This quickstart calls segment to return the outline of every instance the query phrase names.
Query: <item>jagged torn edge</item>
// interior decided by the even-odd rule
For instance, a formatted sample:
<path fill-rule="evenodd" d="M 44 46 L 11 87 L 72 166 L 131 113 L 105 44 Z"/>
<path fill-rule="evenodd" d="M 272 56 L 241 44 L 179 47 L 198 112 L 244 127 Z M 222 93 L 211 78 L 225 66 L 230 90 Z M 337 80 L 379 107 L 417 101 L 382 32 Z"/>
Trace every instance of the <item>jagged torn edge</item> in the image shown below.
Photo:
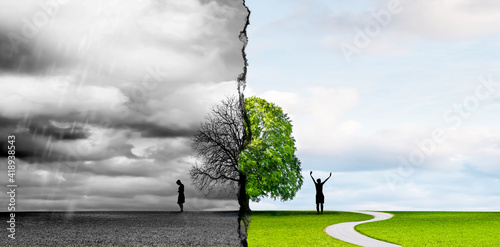
<path fill-rule="evenodd" d="M 242 31 L 240 31 L 239 38 L 242 43 L 243 41 L 243 46 L 241 50 L 244 63 L 243 72 L 239 75 L 237 79 L 238 85 L 238 91 L 239 91 L 241 95 L 245 89 L 246 85 L 246 80 L 248 61 L 246 55 L 246 51 L 245 51 L 248 41 L 247 31 L 246 31 L 249 24 L 250 24 L 249 19 L 251 12 L 247 5 L 246 4 L 246 0 L 241 0 L 243 1 L 243 5 L 246 9 L 248 13 L 246 20 L 245 25 Z"/>
<path fill-rule="evenodd" d="M 245 25 L 242 31 L 240 31 L 239 38 L 242 43 L 243 41 L 243 46 L 241 50 L 244 63 L 243 72 L 239 75 L 237 79 L 239 99 L 240 103 L 241 110 L 243 111 L 244 119 L 247 120 L 246 113 L 244 109 L 244 96 L 243 92 L 246 87 L 246 80 L 248 61 L 246 56 L 246 52 L 245 50 L 248 42 L 247 31 L 246 31 L 249 24 L 250 24 L 249 19 L 251 12 L 247 5 L 245 0 L 242 0 L 244 6 L 248 13 L 246 19 Z M 247 229 L 249 222 L 249 217 L 242 211 L 241 207 L 239 211 L 238 222 L 238 232 L 241 243 L 242 246 L 246 247 L 248 246 L 247 239 Z M 243 223 L 243 230 L 241 224 Z"/>

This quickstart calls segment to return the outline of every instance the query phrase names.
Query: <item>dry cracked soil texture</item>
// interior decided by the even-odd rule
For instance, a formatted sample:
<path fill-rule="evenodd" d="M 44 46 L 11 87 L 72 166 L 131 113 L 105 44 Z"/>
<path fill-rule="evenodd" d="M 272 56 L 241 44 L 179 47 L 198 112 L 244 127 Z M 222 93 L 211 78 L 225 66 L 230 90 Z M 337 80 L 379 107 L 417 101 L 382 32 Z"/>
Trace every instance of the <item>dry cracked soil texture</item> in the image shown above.
<path fill-rule="evenodd" d="M 186 212 L 182 213 L 176 212 L 16 212 L 16 239 L 12 240 L 7 237 L 8 232 L 4 231 L 5 235 L 0 238 L 0 246 L 239 246 L 239 241 L 237 231 L 238 224 L 237 222 L 238 212 Z M 2 219 L 8 219 L 8 213 L 2 213 Z"/>

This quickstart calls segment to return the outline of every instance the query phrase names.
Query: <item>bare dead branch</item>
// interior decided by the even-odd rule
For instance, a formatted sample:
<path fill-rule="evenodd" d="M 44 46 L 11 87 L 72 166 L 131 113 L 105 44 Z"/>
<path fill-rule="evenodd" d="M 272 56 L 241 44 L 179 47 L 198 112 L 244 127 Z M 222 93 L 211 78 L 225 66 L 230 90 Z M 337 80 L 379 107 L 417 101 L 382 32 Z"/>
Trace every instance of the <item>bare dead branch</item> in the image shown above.
<path fill-rule="evenodd" d="M 244 141 L 243 137 L 245 131 L 242 113 L 238 100 L 234 97 L 229 97 L 220 103 L 222 104 L 213 107 L 210 113 L 206 118 L 205 122 L 201 124 L 193 138 L 192 148 L 197 152 L 197 158 L 199 163 L 190 170 L 190 175 L 196 187 L 207 192 L 215 188 L 223 188 L 227 190 L 235 192 L 240 178 L 240 173 L 238 163 L 238 159 L 239 155 L 243 149 Z"/>

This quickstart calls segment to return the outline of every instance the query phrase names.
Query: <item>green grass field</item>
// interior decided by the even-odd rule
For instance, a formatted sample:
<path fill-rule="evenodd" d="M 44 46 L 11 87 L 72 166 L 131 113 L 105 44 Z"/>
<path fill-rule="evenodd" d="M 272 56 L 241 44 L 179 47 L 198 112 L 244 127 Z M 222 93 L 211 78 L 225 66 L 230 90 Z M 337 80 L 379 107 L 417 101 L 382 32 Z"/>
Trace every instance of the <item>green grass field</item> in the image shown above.
<path fill-rule="evenodd" d="M 326 234 L 323 230 L 329 225 L 343 222 L 367 220 L 374 217 L 368 215 L 345 212 L 326 211 L 321 215 L 317 215 L 316 211 L 253 211 L 251 215 L 251 220 L 248 232 L 248 242 L 249 246 L 356 246 L 351 244 L 341 241 L 335 239 Z"/>
<path fill-rule="evenodd" d="M 393 218 L 383 221 L 373 222 L 359 225 L 354 229 L 370 237 L 398 244 L 404 246 L 448 246 L 479 246 L 483 247 L 488 246 L 500 246 L 500 212 L 387 212 L 394 214 Z"/>

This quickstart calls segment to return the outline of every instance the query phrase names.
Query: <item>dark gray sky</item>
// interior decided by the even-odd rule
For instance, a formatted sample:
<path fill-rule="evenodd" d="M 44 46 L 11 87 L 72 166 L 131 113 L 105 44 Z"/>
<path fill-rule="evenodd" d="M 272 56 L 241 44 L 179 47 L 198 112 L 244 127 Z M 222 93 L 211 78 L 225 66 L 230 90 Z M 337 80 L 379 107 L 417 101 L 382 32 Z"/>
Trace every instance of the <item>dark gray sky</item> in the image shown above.
<path fill-rule="evenodd" d="M 246 11 L 240 1 L 200 1 L 196 0 L 174 1 L 86 1 L 46 1 L 0 2 L 0 137 L 15 134 L 17 157 L 18 210 L 176 210 L 177 179 L 181 179 L 186 186 L 186 210 L 219 209 L 236 209 L 235 199 L 218 196 L 209 200 L 191 186 L 188 171 L 195 161 L 190 145 L 190 137 L 213 105 L 237 90 L 235 80 L 242 69 L 241 43 L 238 38 L 246 17 Z M 1 174 L 7 174 L 5 162 L 2 158 Z M 2 156 L 6 144 L 2 143 Z M 2 187 L 7 183 L 2 179 Z"/>

